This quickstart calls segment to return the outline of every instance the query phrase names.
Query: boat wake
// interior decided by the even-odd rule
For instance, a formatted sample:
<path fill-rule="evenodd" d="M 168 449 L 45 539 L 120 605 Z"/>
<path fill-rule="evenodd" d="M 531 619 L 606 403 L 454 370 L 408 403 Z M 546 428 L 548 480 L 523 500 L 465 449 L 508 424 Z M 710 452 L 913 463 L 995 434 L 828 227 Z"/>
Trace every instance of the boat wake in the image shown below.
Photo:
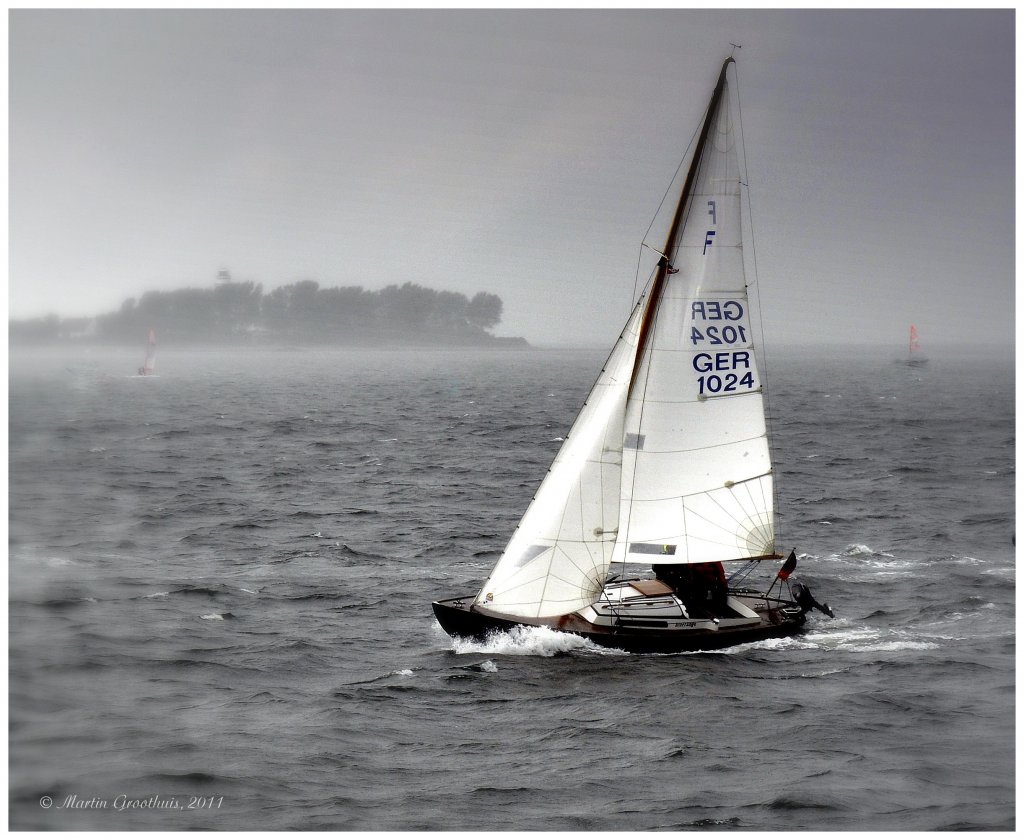
<path fill-rule="evenodd" d="M 883 551 L 877 551 L 869 546 L 862 544 L 850 544 L 837 556 L 848 557 L 871 556 L 893 557 L 893 555 Z"/>
<path fill-rule="evenodd" d="M 792 637 L 764 640 L 734 647 L 722 653 L 740 654 L 752 650 L 817 650 L 838 653 L 884 653 L 938 649 L 942 647 L 942 640 L 937 637 L 911 633 L 906 631 L 892 628 L 881 629 L 862 626 L 837 626 L 828 625 Z"/>
<path fill-rule="evenodd" d="M 455 636 L 451 639 L 453 652 L 460 654 L 509 655 L 551 657 L 577 652 L 583 652 L 604 655 L 625 655 L 625 652 L 598 646 L 577 635 L 557 631 L 544 627 L 516 627 L 508 631 L 492 633 L 484 642 Z"/>

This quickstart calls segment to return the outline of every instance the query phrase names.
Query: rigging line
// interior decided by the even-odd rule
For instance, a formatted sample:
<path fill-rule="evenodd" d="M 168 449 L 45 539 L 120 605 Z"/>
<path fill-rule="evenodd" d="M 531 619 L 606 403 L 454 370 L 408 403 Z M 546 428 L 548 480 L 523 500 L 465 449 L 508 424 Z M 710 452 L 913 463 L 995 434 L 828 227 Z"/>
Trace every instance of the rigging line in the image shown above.
<path fill-rule="evenodd" d="M 757 274 L 756 247 L 749 175 L 745 149 L 745 142 L 739 80 L 739 68 L 734 66 L 736 98 L 742 160 L 743 186 L 746 199 L 748 222 L 751 234 L 750 239 L 751 266 L 753 278 L 754 295 L 757 301 L 757 307 L 764 373 L 760 384 L 766 411 L 766 434 L 771 462 L 775 463 L 776 449 L 770 421 L 773 417 L 770 397 L 767 346 L 763 314 L 759 293 L 759 279 Z M 782 519 L 780 510 L 778 482 L 773 481 L 772 496 L 774 539 L 779 542 L 782 529 Z"/>
<path fill-rule="evenodd" d="M 646 240 L 663 208 L 668 197 L 672 191 L 673 186 L 678 178 L 679 173 L 690 154 L 690 151 L 699 133 L 707 114 L 707 109 L 706 107 L 703 117 L 698 123 L 678 164 L 671 179 L 670 180 L 656 211 L 642 239 L 642 242 Z"/>
<path fill-rule="evenodd" d="M 737 488 L 745 487 L 751 484 L 758 479 L 772 474 L 767 472 L 762 475 L 756 475 L 752 478 L 747 478 L 742 481 L 737 481 L 735 485 L 729 488 L 721 487 L 713 488 L 710 490 L 699 490 L 692 493 L 685 493 L 681 495 L 677 493 L 671 496 L 652 496 L 646 499 L 636 499 L 637 502 L 684 502 L 688 499 L 698 499 L 727 491 L 731 493 Z M 755 510 L 754 513 L 767 513 L 767 510 Z"/>
<path fill-rule="evenodd" d="M 623 535 L 622 574 L 625 575 L 629 549 L 629 533 L 633 510 L 639 460 L 639 448 L 633 451 L 633 462 L 628 507 L 625 519 L 625 534 Z M 641 395 L 639 415 L 636 428 L 638 436 L 643 428 L 644 400 L 650 376 L 651 361 L 653 361 L 653 342 L 658 327 L 656 319 L 651 332 L 651 352 L 647 354 L 647 370 L 644 378 L 643 391 Z M 628 417 L 629 411 L 629 395 L 627 395 L 625 416 Z M 620 497 L 620 529 L 622 528 L 621 505 Z M 638 358 L 635 364 L 643 364 L 643 358 Z M 652 299 L 651 305 L 655 306 L 660 302 Z M 622 457 L 625 461 L 625 450 Z M 642 351 L 638 343 L 638 351 Z"/>
<path fill-rule="evenodd" d="M 654 249 L 642 242 L 638 250 L 637 267 L 635 273 L 635 279 L 630 304 L 632 307 L 637 301 L 637 290 L 639 286 L 639 281 L 640 271 L 643 253 L 643 249 L 647 248 L 653 251 Z M 652 269 L 642 289 L 646 290 L 651 284 L 651 280 L 654 275 L 655 271 Z M 654 253 L 661 253 L 656 251 Z"/>
<path fill-rule="evenodd" d="M 547 562 L 547 567 L 545 571 L 541 588 L 541 594 L 536 606 L 537 612 L 537 617 L 540 617 L 541 611 L 546 599 L 547 589 L 552 576 L 552 571 L 556 554 L 559 548 L 558 543 L 556 539 Z"/>
<path fill-rule="evenodd" d="M 660 254 L 657 250 L 646 245 L 646 241 L 669 196 L 682 168 L 688 157 L 701 128 L 703 120 L 697 123 L 682 157 L 681 157 L 672 177 L 669 181 L 661 200 L 641 240 L 637 263 L 632 297 L 632 301 L 636 302 L 637 289 L 639 284 L 640 266 L 643 248 L 647 247 Z M 648 286 L 654 273 L 653 270 L 647 280 Z M 707 114 L 707 108 L 703 114 Z"/>
<path fill-rule="evenodd" d="M 740 485 L 746 493 L 749 503 L 749 510 L 754 512 L 749 518 L 755 520 L 757 526 L 762 527 L 766 525 L 771 529 L 771 537 L 773 550 L 775 545 L 774 524 L 771 520 L 771 516 L 766 517 L 769 521 L 765 522 L 766 504 L 763 491 L 763 482 L 758 482 L 757 487 L 761 489 L 760 498 L 760 502 L 754 498 L 753 488 L 754 482 L 746 482 Z M 774 487 L 774 478 L 772 478 L 772 483 Z"/>
<path fill-rule="evenodd" d="M 710 500 L 716 504 L 727 519 L 731 519 L 735 526 L 741 526 L 746 519 L 741 519 L 724 507 L 720 501 L 713 495 L 707 494 Z M 702 519 L 707 523 L 713 525 L 722 531 L 725 531 L 735 537 L 735 533 L 729 532 L 726 527 L 717 523 L 713 520 L 696 510 L 691 510 L 692 513 Z M 748 519 L 753 518 L 752 514 L 744 510 Z M 733 492 L 733 497 L 741 506 L 742 504 Z M 761 512 L 753 511 L 753 515 Z"/>
<path fill-rule="evenodd" d="M 709 493 L 708 496 L 728 518 L 732 519 L 733 524 L 737 529 L 747 519 L 754 519 L 756 514 L 760 514 L 763 511 L 757 510 L 752 511 L 746 510 L 741 511 L 746 514 L 746 519 L 741 519 L 723 505 L 718 496 Z M 740 508 L 743 504 L 732 488 L 729 488 L 729 494 Z M 712 521 L 706 516 L 702 516 L 706 521 Z M 748 487 L 748 497 L 750 497 L 750 492 Z M 701 516 L 698 512 L 697 516 Z"/>
<path fill-rule="evenodd" d="M 739 444 L 760 440 L 765 435 L 756 435 L 755 437 L 739 439 L 713 444 L 707 444 L 695 447 L 679 449 L 652 449 L 644 448 L 642 451 L 647 454 L 656 454 L 660 455 L 671 454 L 681 454 L 689 452 L 701 451 L 730 446 L 735 446 Z M 657 401 L 651 400 L 650 404 L 674 404 L 666 401 Z M 694 401 L 676 403 L 679 405 L 697 404 Z M 742 479 L 733 483 L 738 483 L 751 479 Z M 760 477 L 761 474 L 752 478 Z"/>
<path fill-rule="evenodd" d="M 683 500 L 706 496 L 717 491 L 728 489 L 732 490 L 720 485 L 712 488 L 697 490 L 681 494 L 677 493 L 669 496 L 656 496 L 637 500 L 644 502 L 660 502 L 674 500 L 678 499 Z M 750 483 L 773 475 L 772 469 L 766 472 L 736 481 L 733 485 L 735 487 Z"/>
<path fill-rule="evenodd" d="M 598 549 L 600 553 L 600 558 L 595 558 L 592 542 L 585 539 L 585 531 L 579 543 L 584 547 L 590 566 L 589 570 L 582 567 L 570 556 L 570 563 L 580 574 L 585 582 L 595 579 L 599 579 L 600 592 L 603 596 L 605 578 L 610 564 L 607 565 L 600 575 L 596 574 L 600 565 L 605 565 L 603 562 L 605 553 L 603 540 L 598 542 Z M 601 504 L 603 509 L 605 477 L 604 461 L 596 460 L 598 475 L 598 485 L 600 489 Z M 579 510 L 581 527 L 586 528 L 584 496 L 582 489 L 582 482 L 580 479 Z M 568 584 L 569 582 L 556 575 L 551 575 Z M 573 585 L 580 586 L 577 580 Z M 602 434 L 602 440 L 606 437 Z M 594 578 L 589 577 L 594 574 Z"/>
<path fill-rule="evenodd" d="M 563 584 L 571 591 L 575 590 L 578 594 L 560 598 L 553 597 L 546 599 L 552 604 L 577 604 L 584 593 L 583 584 L 577 579 L 570 579 L 558 574 L 551 573 L 545 583 L 545 589 L 550 581 L 554 580 Z M 581 567 L 566 553 L 572 566 L 582 575 L 584 584 L 596 584 L 599 590 L 597 600 L 590 603 L 600 603 L 604 596 L 604 580 L 606 573 L 599 576 L 597 567 L 592 565 L 589 569 Z M 587 546 L 588 556 L 593 560 L 589 547 Z M 587 592 L 588 597 L 593 597 L 592 593 Z"/>
<path fill-rule="evenodd" d="M 644 246 L 642 241 L 638 251 L 637 263 L 635 271 L 635 275 L 634 284 L 631 295 L 631 303 L 636 300 L 642 259 L 643 249 Z"/>

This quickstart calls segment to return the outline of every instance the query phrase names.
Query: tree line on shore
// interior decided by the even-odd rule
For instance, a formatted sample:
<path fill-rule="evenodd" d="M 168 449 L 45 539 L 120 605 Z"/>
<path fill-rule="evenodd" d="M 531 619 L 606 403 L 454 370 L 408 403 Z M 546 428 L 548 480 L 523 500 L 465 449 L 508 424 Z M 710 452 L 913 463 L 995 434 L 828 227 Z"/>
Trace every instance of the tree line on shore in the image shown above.
<path fill-rule="evenodd" d="M 497 295 L 482 291 L 471 298 L 459 292 L 439 291 L 408 282 L 374 291 L 358 287 L 321 287 L 316 281 L 305 280 L 263 292 L 261 284 L 226 280 L 211 288 L 184 288 L 172 291 L 152 291 L 125 301 L 119 310 L 88 318 L 61 319 L 53 316 L 29 320 L 13 320 L 8 324 L 11 343 L 89 342 L 124 343 L 142 342 L 150 329 L 156 330 L 161 344 L 420 344 L 479 344 L 505 341 L 487 332 L 501 321 L 503 303 Z"/>

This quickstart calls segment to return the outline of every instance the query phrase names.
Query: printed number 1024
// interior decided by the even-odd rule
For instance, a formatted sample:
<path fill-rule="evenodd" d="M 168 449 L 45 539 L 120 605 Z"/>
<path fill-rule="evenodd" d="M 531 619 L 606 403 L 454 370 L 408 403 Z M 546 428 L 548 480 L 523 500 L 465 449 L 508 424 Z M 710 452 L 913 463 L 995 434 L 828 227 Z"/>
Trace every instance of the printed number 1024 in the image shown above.
<path fill-rule="evenodd" d="M 695 345 L 705 340 L 712 345 L 730 345 L 738 343 L 747 343 L 747 339 L 745 327 L 741 325 L 728 325 L 721 327 L 708 325 L 703 333 L 695 327 L 691 327 L 691 342 Z"/>
<path fill-rule="evenodd" d="M 741 377 L 735 373 L 728 373 L 723 376 L 712 374 L 698 377 L 699 394 L 709 393 L 713 394 L 734 392 L 740 390 L 748 390 L 754 388 L 754 381 L 752 373 L 748 371 Z"/>

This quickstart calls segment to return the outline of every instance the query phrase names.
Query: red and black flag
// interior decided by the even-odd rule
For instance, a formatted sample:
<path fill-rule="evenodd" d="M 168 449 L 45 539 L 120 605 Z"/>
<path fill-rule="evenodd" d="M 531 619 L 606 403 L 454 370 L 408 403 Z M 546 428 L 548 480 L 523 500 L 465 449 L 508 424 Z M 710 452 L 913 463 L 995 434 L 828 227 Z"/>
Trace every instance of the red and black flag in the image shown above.
<path fill-rule="evenodd" d="M 789 556 L 777 575 L 777 578 L 786 581 L 795 569 L 797 564 L 797 558 L 794 550 L 792 550 Z"/>

